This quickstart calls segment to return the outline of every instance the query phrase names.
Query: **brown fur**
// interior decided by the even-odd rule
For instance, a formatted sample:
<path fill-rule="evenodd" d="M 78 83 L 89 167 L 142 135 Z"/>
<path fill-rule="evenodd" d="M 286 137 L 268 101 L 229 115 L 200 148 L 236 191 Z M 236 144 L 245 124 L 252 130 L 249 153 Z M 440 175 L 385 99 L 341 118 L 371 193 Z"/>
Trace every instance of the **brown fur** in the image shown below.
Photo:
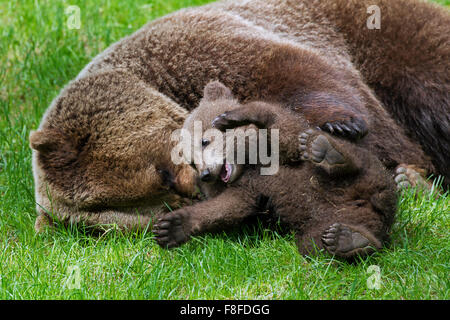
<path fill-rule="evenodd" d="M 259 128 L 280 129 L 280 162 L 284 163 L 275 175 L 263 176 L 259 172 L 260 165 L 246 165 L 241 176 L 231 183 L 224 183 L 216 174 L 215 179 L 207 183 L 200 183 L 203 191 L 212 196 L 206 201 L 182 208 L 162 217 L 156 225 L 154 231 L 160 244 L 171 247 L 181 244 L 192 236 L 206 232 L 220 230 L 227 227 L 236 226 L 252 215 L 266 216 L 277 219 L 290 230 L 295 232 L 300 252 L 311 253 L 314 248 L 325 248 L 331 253 L 344 257 L 352 257 L 356 254 L 366 254 L 380 248 L 388 238 L 388 232 L 393 221 L 396 208 L 396 194 L 393 181 L 378 159 L 365 150 L 341 139 L 334 138 L 321 131 L 308 131 L 308 123 L 296 114 L 279 105 L 260 102 L 252 102 L 241 106 L 237 101 L 226 97 L 212 97 L 207 93 L 213 88 L 222 85 L 214 81 L 206 87 L 204 100 L 186 121 L 184 127 L 193 134 L 194 121 L 201 121 L 204 130 L 211 128 L 212 123 L 223 130 L 239 121 L 243 124 L 258 124 Z M 318 163 L 312 160 L 315 151 L 308 157 L 305 152 L 310 152 L 317 136 L 331 143 L 333 150 L 328 155 L 336 151 L 340 153 L 338 164 Z M 342 243 L 338 245 L 335 234 L 330 235 L 329 229 L 337 230 L 345 226 L 356 235 L 364 237 L 368 243 L 361 247 L 351 244 L 346 248 Z M 309 159 L 296 165 L 286 165 L 296 159 L 294 154 L 300 154 L 298 137 L 306 137 L 304 157 Z M 209 146 L 204 146 L 204 160 L 196 164 L 198 173 L 209 167 L 207 156 Z"/>
<path fill-rule="evenodd" d="M 30 145 L 38 152 L 34 152 L 34 162 L 38 210 L 66 222 L 84 222 L 88 224 L 113 223 L 132 228 L 138 227 L 138 222 L 148 223 L 152 215 L 159 213 L 164 200 L 175 206 L 187 203 L 171 189 L 175 187 L 188 194 L 193 192 L 192 169 L 188 166 L 174 166 L 170 160 L 171 143 L 160 143 L 169 140 L 170 134 L 183 123 L 187 112 L 178 106 L 169 99 L 146 86 L 133 75 L 118 71 L 105 71 L 73 81 L 47 112 L 39 130 L 30 134 Z M 35 228 L 40 228 L 43 223 L 38 223 Z M 169 172 L 169 177 L 163 173 Z"/>
<path fill-rule="evenodd" d="M 450 19 L 449 10 L 441 8 L 437 5 L 418 1 L 398 0 L 394 1 L 386 0 L 349 0 L 336 1 L 333 6 L 325 7 L 323 12 L 327 17 L 341 32 L 348 44 L 348 51 L 352 57 L 356 68 L 360 71 L 365 81 L 373 90 L 386 109 L 396 122 L 404 128 L 409 136 L 420 143 L 426 153 L 430 156 L 436 168 L 435 174 L 441 174 L 445 179 L 444 184 L 448 185 L 450 181 Z M 365 10 L 368 5 L 379 5 L 381 12 L 381 29 L 376 31 L 361 27 L 365 24 Z"/>
<path fill-rule="evenodd" d="M 193 190 L 193 169 L 174 166 L 169 159 L 170 133 L 181 125 L 187 113 L 198 105 L 204 86 L 212 79 L 220 80 L 233 90 L 239 100 L 245 102 L 260 100 L 278 104 L 301 113 L 311 125 L 338 132 L 342 125 L 356 126 L 355 131 L 343 133 L 356 141 L 369 131 L 365 138 L 357 141 L 358 145 L 371 151 L 390 169 L 404 162 L 448 177 L 448 105 L 449 32 L 448 13 L 433 6 L 414 1 L 392 0 L 374 1 L 382 7 L 382 31 L 366 29 L 365 2 L 341 0 L 323 1 L 309 0 L 299 1 L 254 0 L 220 2 L 198 8 L 181 10 L 152 22 L 112 46 L 93 60 L 54 100 L 44 117 L 38 130 L 30 135 L 38 212 L 53 215 L 63 220 L 84 220 L 89 224 L 110 220 L 109 216 L 127 217 L 125 225 L 139 226 L 144 216 L 165 211 L 164 201 L 174 207 L 187 203 Z M 432 157 L 437 171 L 415 141 L 420 142 Z M 404 16 L 415 28 L 405 27 Z M 137 208 L 143 209 L 140 214 L 133 215 Z M 417 29 L 422 31 L 414 36 Z"/>

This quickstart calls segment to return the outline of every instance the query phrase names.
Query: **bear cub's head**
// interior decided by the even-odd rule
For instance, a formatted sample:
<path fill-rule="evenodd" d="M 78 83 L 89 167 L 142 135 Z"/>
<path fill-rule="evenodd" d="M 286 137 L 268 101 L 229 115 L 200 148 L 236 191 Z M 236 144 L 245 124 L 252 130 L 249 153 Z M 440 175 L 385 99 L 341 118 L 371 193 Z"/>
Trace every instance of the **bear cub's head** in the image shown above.
<path fill-rule="evenodd" d="M 230 89 L 226 87 L 218 81 L 212 81 L 205 87 L 203 97 L 199 105 L 189 116 L 184 123 L 183 129 L 187 131 L 190 135 L 191 147 L 192 152 L 183 153 L 184 158 L 197 172 L 200 186 L 210 185 L 215 191 L 220 190 L 238 179 L 243 171 L 248 159 L 248 149 L 249 137 L 244 136 L 250 132 L 254 133 L 258 130 L 254 124 L 240 126 L 239 128 L 222 132 L 214 127 L 214 121 L 218 115 L 243 106 L 234 97 Z"/>

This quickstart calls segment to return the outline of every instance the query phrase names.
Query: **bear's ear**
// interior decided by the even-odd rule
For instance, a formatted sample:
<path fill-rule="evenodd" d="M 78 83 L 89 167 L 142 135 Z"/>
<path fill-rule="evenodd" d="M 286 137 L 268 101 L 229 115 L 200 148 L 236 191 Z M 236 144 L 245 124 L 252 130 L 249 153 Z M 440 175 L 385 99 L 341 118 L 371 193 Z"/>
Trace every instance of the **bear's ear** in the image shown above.
<path fill-rule="evenodd" d="M 31 148 L 39 152 L 41 164 L 48 169 L 51 168 L 58 169 L 67 168 L 67 166 L 77 160 L 79 152 L 69 140 L 61 131 L 53 129 L 42 129 L 44 130 L 32 131 L 30 134 L 29 139 Z"/>
<path fill-rule="evenodd" d="M 220 99 L 232 99 L 234 98 L 232 93 L 230 89 L 228 89 L 225 85 L 218 81 L 213 81 L 209 83 L 208 83 L 204 89 L 204 93 L 203 98 L 212 101 Z"/>
<path fill-rule="evenodd" d="M 43 130 L 35 131 L 31 131 L 29 138 L 31 148 L 42 153 L 48 153 L 56 150 L 61 147 L 61 143 L 64 139 L 58 131 L 49 129 L 45 129 Z"/>

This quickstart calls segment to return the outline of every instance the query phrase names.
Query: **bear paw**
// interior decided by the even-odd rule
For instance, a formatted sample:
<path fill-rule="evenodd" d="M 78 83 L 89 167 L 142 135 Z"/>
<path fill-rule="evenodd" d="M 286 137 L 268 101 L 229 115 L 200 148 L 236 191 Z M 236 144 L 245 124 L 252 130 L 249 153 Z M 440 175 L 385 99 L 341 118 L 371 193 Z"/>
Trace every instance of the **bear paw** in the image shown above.
<path fill-rule="evenodd" d="M 259 128 L 266 128 L 271 122 L 273 115 L 269 110 L 262 108 L 256 112 L 252 107 L 248 106 L 242 106 L 242 107 L 228 111 L 216 117 L 212 122 L 212 127 L 216 128 L 219 130 L 224 131 L 227 129 L 231 129 L 246 125 L 253 124 Z"/>
<path fill-rule="evenodd" d="M 212 127 L 217 129 L 222 130 L 238 127 L 243 125 L 249 121 L 249 120 L 242 116 L 243 115 L 239 112 L 232 112 L 228 111 L 216 117 L 212 122 Z"/>
<path fill-rule="evenodd" d="M 164 248 L 171 248 L 176 247 L 188 241 L 189 240 L 189 236 L 185 229 L 186 225 L 186 221 L 189 217 L 188 213 L 184 211 L 179 212 L 175 211 L 164 216 L 158 220 L 156 224 L 154 224 L 152 232 L 154 233 L 155 239 L 160 246 Z"/>
<path fill-rule="evenodd" d="M 359 232 L 356 231 L 347 226 L 343 225 L 339 223 L 335 223 L 328 228 L 322 235 L 322 242 L 326 250 L 331 254 L 345 258 L 348 258 L 357 255 L 363 256 L 375 251 L 369 240 Z"/>
<path fill-rule="evenodd" d="M 326 167 L 343 164 L 345 163 L 345 159 L 343 155 L 334 148 L 327 137 L 319 131 L 310 129 L 305 132 L 300 134 L 299 138 L 300 146 L 300 150 L 302 154 L 302 160 L 308 160 Z"/>
<path fill-rule="evenodd" d="M 396 184 L 397 188 L 397 190 L 402 190 L 407 189 L 411 187 L 411 183 L 407 175 L 406 174 L 406 168 L 402 167 L 398 167 L 395 171 L 395 176 L 394 180 Z"/>
<path fill-rule="evenodd" d="M 335 135 L 349 139 L 353 140 L 357 140 L 365 136 L 368 132 L 367 123 L 362 119 L 352 119 L 354 118 L 344 121 L 337 121 L 327 122 L 319 128 L 323 130 Z"/>
<path fill-rule="evenodd" d="M 417 171 L 415 170 L 413 166 L 402 164 L 397 167 L 395 171 L 395 175 L 394 180 L 397 186 L 397 190 L 405 190 L 409 188 L 418 188 L 425 191 L 430 191 L 432 188 L 431 184 Z"/>

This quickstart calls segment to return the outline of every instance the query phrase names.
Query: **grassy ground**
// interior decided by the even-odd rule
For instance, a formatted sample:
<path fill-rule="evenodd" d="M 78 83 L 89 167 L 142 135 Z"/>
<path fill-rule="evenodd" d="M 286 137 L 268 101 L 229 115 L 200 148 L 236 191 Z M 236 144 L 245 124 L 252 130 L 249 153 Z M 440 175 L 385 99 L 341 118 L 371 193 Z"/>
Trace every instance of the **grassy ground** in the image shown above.
<path fill-rule="evenodd" d="M 109 0 L 95 1 L 12 1 L 0 0 L 0 7 L 0 205 L 0 299 L 219 299 L 223 298 L 256 299 L 449 299 L 450 240 L 449 225 L 450 200 L 448 196 L 435 200 L 425 194 L 415 199 L 410 193 L 402 197 L 397 221 L 393 231 L 393 245 L 388 249 L 353 265 L 325 256 L 309 258 L 298 255 L 292 236 L 282 236 L 261 227 L 246 227 L 244 231 L 198 238 L 181 248 L 171 251 L 160 250 L 151 239 L 151 233 L 124 235 L 109 231 L 100 237 L 92 237 L 75 230 L 60 228 L 54 233 L 35 235 L 33 228 L 35 217 L 30 152 L 28 145 L 29 130 L 36 128 L 46 108 L 65 83 L 76 76 L 86 63 L 110 44 L 137 29 L 147 21 L 182 7 L 204 3 L 206 1 L 171 0 L 123 1 Z M 70 30 L 66 24 L 68 17 L 63 10 L 69 5 L 77 4 L 81 10 L 81 28 Z M 379 289 L 369 285 L 378 275 L 369 269 L 372 264 L 379 267 Z M 440 4 L 449 5 L 449 0 L 443 0 Z"/>

